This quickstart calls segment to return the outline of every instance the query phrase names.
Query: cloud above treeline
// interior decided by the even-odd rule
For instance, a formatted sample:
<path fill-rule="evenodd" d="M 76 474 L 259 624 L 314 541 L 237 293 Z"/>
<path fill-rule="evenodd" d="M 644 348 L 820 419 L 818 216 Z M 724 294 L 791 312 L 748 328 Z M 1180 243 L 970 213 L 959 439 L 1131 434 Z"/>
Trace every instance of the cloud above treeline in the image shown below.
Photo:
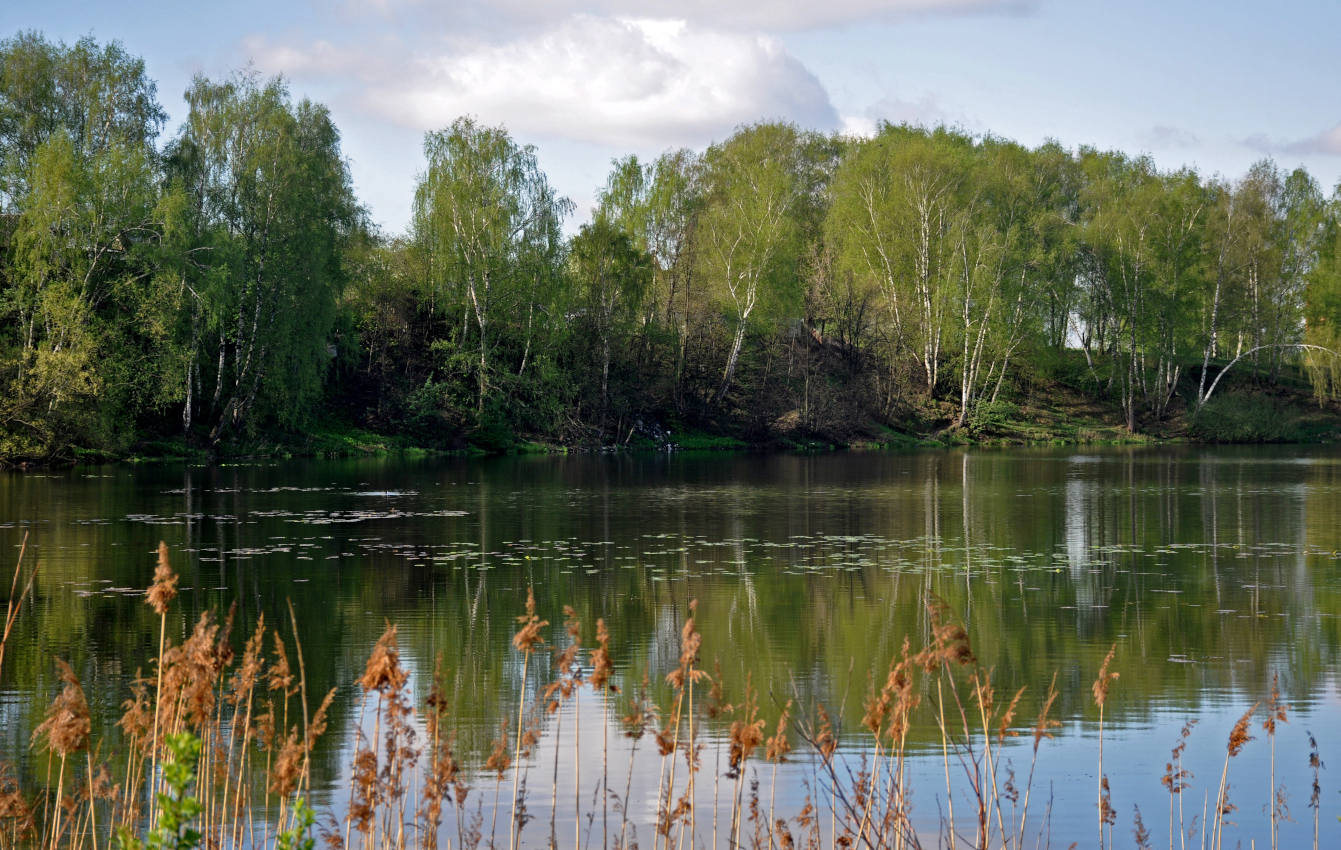
<path fill-rule="evenodd" d="M 1296 141 L 1290 144 L 1285 149 L 1292 153 L 1310 154 L 1341 155 L 1341 123 L 1338 124 L 1314 136 Z"/>
<path fill-rule="evenodd" d="M 366 93 L 367 108 L 420 129 L 440 127 L 462 114 L 478 115 L 487 121 L 500 121 L 521 134 L 540 134 L 615 144 L 689 144 L 724 133 L 737 123 L 762 117 L 787 119 L 809 127 L 834 128 L 838 118 L 826 91 L 814 75 L 770 36 L 708 29 L 680 21 L 613 19 L 580 14 L 544 32 L 501 44 L 480 43 L 456 51 L 420 56 L 413 61 L 408 85 L 395 81 L 373 84 Z"/>
<path fill-rule="evenodd" d="M 409 15 L 477 32 L 499 29 L 511 32 L 536 25 L 545 27 L 577 15 L 617 18 L 675 19 L 715 28 L 773 32 L 809 30 L 856 24 L 888 21 L 915 15 L 1002 13 L 1023 13 L 1033 9 L 1036 0 L 830 0 L 818 2 L 814 0 L 467 0 L 436 6 L 429 0 L 347 0 L 346 11 L 356 14 L 372 11 L 387 18 Z"/>
<path fill-rule="evenodd" d="M 1269 154 L 1283 153 L 1306 156 L 1310 155 L 1341 156 L 1341 122 L 1314 135 L 1299 139 L 1285 141 L 1263 134 L 1254 134 L 1243 141 L 1247 147 Z"/>
<path fill-rule="evenodd" d="M 463 113 L 506 126 L 519 137 L 544 137 L 624 147 L 699 146 L 729 134 L 738 125 L 763 119 L 791 121 L 808 128 L 863 130 L 878 118 L 939 120 L 944 114 L 932 102 L 891 101 L 863 116 L 840 116 L 823 84 L 783 43 L 778 34 L 888 20 L 906 15 L 1008 13 L 1028 9 L 1030 0 L 743 0 L 492 0 L 438 5 L 425 0 L 332 0 L 343 31 L 359 35 L 301 40 L 255 35 L 245 40 L 241 48 L 260 70 L 332 87 L 349 110 L 419 131 L 441 128 Z"/>

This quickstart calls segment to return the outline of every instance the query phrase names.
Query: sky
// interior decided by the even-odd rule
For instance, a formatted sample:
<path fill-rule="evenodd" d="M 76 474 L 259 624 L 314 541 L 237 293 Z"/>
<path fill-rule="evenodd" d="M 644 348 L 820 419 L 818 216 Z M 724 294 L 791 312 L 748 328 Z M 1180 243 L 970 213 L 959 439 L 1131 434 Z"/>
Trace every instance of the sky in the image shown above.
<path fill-rule="evenodd" d="M 1303 165 L 1329 192 L 1341 176 L 1341 2 L 1334 0 L 588 0 L 246 0 L 224 3 L 61 0 L 0 0 L 0 37 L 35 29 L 53 40 L 116 40 L 144 60 L 170 118 L 165 134 L 172 135 L 187 111 L 182 94 L 197 73 L 216 79 L 250 66 L 265 75 L 283 74 L 293 94 L 327 104 L 338 126 L 358 196 L 388 235 L 407 229 L 425 132 L 446 127 L 463 113 L 508 129 L 517 142 L 533 145 L 555 188 L 577 204 L 570 230 L 586 218 L 613 159 L 633 153 L 646 159 L 675 146 L 702 149 L 742 124 L 779 119 L 817 130 L 869 135 L 880 121 L 944 124 L 1036 145 L 1048 140 L 1151 155 L 1161 168 L 1193 167 L 1202 174 L 1234 180 L 1264 156 L 1287 168 Z"/>

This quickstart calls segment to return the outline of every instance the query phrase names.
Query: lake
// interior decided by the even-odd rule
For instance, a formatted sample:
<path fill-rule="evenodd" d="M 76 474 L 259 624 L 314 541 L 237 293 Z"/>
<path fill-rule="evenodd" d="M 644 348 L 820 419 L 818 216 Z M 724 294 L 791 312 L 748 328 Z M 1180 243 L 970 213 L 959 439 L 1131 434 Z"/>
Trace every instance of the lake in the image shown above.
<path fill-rule="evenodd" d="M 1104 769 L 1112 788 L 1114 846 L 1130 846 L 1136 805 L 1157 846 L 1167 845 L 1170 796 L 1160 782 L 1185 722 L 1197 720 L 1185 750 L 1184 827 L 1215 805 L 1231 727 L 1278 682 L 1289 720 L 1268 737 L 1259 705 L 1246 747 L 1228 764 L 1233 812 L 1223 843 L 1267 846 L 1272 766 L 1293 820 L 1280 826 L 1284 847 L 1312 841 L 1310 732 L 1326 765 L 1341 746 L 1337 661 L 1341 638 L 1341 451 L 1332 447 L 1174 448 L 853 453 L 815 456 L 682 454 L 451 459 L 408 458 L 105 467 L 0 476 L 0 536 L 11 567 L 27 532 L 28 564 L 40 564 L 33 595 L 20 613 L 0 673 L 0 761 L 14 762 L 23 788 L 41 785 L 47 760 L 29 749 L 29 738 L 59 687 L 53 656 L 70 660 L 88 694 L 101 755 L 118 758 L 118 720 L 138 667 L 148 673 L 158 648 L 159 619 L 144 601 L 159 540 L 166 541 L 182 583 L 167 618 L 168 637 L 180 643 L 202 612 L 238 606 L 232 644 L 239 648 L 262 614 L 291 641 L 291 601 L 312 705 L 335 687 L 329 726 L 314 758 L 313 797 L 321 810 L 343 812 L 358 730 L 373 727 L 355 680 L 388 622 L 421 707 L 438 657 L 458 751 L 487 809 L 496 785 L 480 769 L 501 722 L 554 677 L 549 648 L 565 646 L 563 605 L 571 606 L 589 648 L 598 617 L 606 621 L 619 696 L 603 702 L 589 691 L 539 720 L 540 739 L 524 766 L 530 818 L 522 843 L 545 846 L 553 794 L 561 846 L 600 842 L 602 812 L 588 820 L 603 746 L 609 746 L 609 775 L 645 847 L 650 846 L 661 764 L 650 735 L 635 743 L 615 720 L 645 677 L 664 712 L 674 698 L 663 678 L 678 665 L 682 625 L 696 599 L 701 665 L 738 706 L 749 681 L 771 736 L 783 705 L 811 724 L 822 703 L 838 725 L 840 765 L 855 772 L 876 756 L 860 722 L 871 681 L 878 690 L 906 635 L 916 651 L 931 637 L 930 600 L 965 628 L 973 655 L 991 674 L 999 707 L 1024 687 L 1013 721 L 992 750 L 1003 783 L 1010 767 L 1022 791 L 1033 753 L 1032 725 L 1055 673 L 1059 727 L 1039 746 L 1027 835 L 1051 846 L 1096 846 L 1099 716 L 1090 689 L 1111 646 L 1116 673 L 1103 714 Z M 941 744 L 932 679 L 923 677 L 907 743 L 913 824 L 932 845 L 952 800 L 961 819 L 970 803 L 966 766 Z M 792 818 L 812 795 L 829 829 L 823 769 L 793 730 L 793 754 L 774 776 L 761 748 L 746 768 L 782 817 Z M 721 806 L 730 715 L 706 716 L 706 681 L 699 690 L 698 842 L 708 845 L 714 776 Z M 509 644 L 532 587 L 547 649 L 527 660 Z M 1337 786 L 1322 769 L 1321 845 L 1341 843 Z"/>

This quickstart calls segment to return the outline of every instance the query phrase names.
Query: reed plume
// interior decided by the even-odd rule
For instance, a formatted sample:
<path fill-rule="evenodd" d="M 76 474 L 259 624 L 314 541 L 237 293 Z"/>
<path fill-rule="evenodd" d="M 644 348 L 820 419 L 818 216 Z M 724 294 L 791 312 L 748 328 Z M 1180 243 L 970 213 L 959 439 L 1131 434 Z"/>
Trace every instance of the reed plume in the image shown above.
<path fill-rule="evenodd" d="M 351 817 L 364 837 L 364 846 L 371 848 L 377 844 L 379 834 L 383 846 L 389 842 L 398 847 L 403 844 L 407 769 L 417 761 L 418 753 L 414 746 L 413 710 L 406 693 L 409 674 L 401 664 L 396 627 L 388 622 L 367 660 L 363 674 L 357 681 L 364 694 L 377 700 L 373 733 L 366 749 L 360 744 L 356 746 L 354 791 L 355 805 L 351 807 Z M 325 711 L 318 712 L 324 725 Z"/>
<path fill-rule="evenodd" d="M 601 695 L 602 703 L 602 772 L 600 793 L 602 804 L 602 848 L 608 847 L 608 801 L 609 797 L 608 778 L 608 739 L 609 719 L 608 700 L 611 693 L 618 693 L 618 687 L 612 684 L 613 665 L 609 651 L 609 633 L 603 618 L 597 618 L 597 647 L 592 653 L 592 673 L 589 679 L 589 684 L 593 690 Z"/>
<path fill-rule="evenodd" d="M 1116 672 L 1110 672 L 1110 666 L 1114 658 L 1116 647 L 1114 642 L 1103 661 L 1097 677 L 1091 688 L 1093 698 L 1099 712 L 1099 735 L 1098 772 L 1100 779 L 1098 801 L 1097 806 L 1099 810 L 1099 845 L 1100 850 L 1104 847 L 1105 825 L 1112 825 L 1116 819 L 1116 812 L 1112 810 L 1108 792 L 1108 782 L 1103 770 L 1104 748 L 1103 732 L 1104 728 L 1104 709 L 1112 682 L 1118 678 L 1120 674 Z"/>
<path fill-rule="evenodd" d="M 63 688 L 48 708 L 45 718 L 32 733 L 32 742 L 36 745 L 40 741 L 43 748 L 60 758 L 56 796 L 57 806 L 49 837 L 49 846 L 53 848 L 59 844 L 61 836 L 61 816 L 67 757 L 87 747 L 91 726 L 88 704 L 78 678 L 68 663 L 55 658 Z"/>
<path fill-rule="evenodd" d="M 735 780 L 730 836 L 738 847 L 740 840 L 742 794 L 745 762 L 757 747 L 764 742 L 764 720 L 758 717 L 757 693 L 753 687 L 751 677 L 747 674 L 744 703 L 738 709 L 740 717 L 732 722 L 729 737 L 730 749 L 727 776 Z"/>
<path fill-rule="evenodd" d="M 533 588 L 528 586 L 525 607 L 526 613 L 515 618 L 521 627 L 514 635 L 512 641 L 514 648 L 523 653 L 518 711 L 517 734 L 514 750 L 514 759 L 519 762 L 522 756 L 527 683 L 527 671 L 531 654 L 544 642 L 539 632 L 550 623 L 536 616 L 536 605 Z M 515 849 L 519 837 L 520 823 L 517 818 L 519 802 L 518 791 L 519 772 L 514 772 L 512 795 L 512 805 L 509 847 Z"/>
<path fill-rule="evenodd" d="M 157 662 L 157 679 L 155 691 L 155 711 L 150 740 L 150 769 L 148 785 L 150 791 L 151 815 L 154 808 L 153 802 L 157 785 L 157 759 L 160 742 L 159 736 L 160 722 L 159 712 L 163 699 L 163 671 L 166 642 L 166 615 L 169 605 L 176 595 L 178 576 L 171 568 L 168 548 L 165 541 L 160 541 L 157 551 L 157 562 L 152 582 L 146 594 L 146 601 L 160 618 L 159 648 Z"/>
<path fill-rule="evenodd" d="M 22 793 L 8 763 L 0 762 L 0 824 L 9 823 L 7 846 L 16 847 L 21 839 L 34 837 L 36 831 L 36 820 L 34 810 Z"/>
<path fill-rule="evenodd" d="M 664 806 L 657 831 L 665 837 L 665 846 L 669 848 L 671 827 L 677 818 L 686 814 L 690 824 L 691 845 L 695 831 L 694 787 L 697 768 L 694 721 L 693 684 L 709 675 L 697 667 L 702 639 L 696 627 L 697 599 L 691 599 L 688 604 L 689 614 L 681 630 L 681 649 L 678 666 L 665 677 L 676 693 L 675 707 L 668 722 L 671 728 L 667 742 L 668 730 L 664 728 L 657 738 L 663 756 L 671 755 L 669 780 L 665 789 Z M 685 748 L 688 776 L 686 789 L 679 803 L 672 807 L 675 784 L 676 762 L 674 755 L 680 745 L 681 716 L 688 717 L 688 730 Z M 683 710 L 688 699 L 688 712 Z"/>
<path fill-rule="evenodd" d="M 1190 785 L 1189 781 L 1194 775 L 1183 767 L 1182 757 L 1186 749 L 1188 739 L 1197 721 L 1193 719 L 1185 723 L 1170 754 L 1170 761 L 1166 763 L 1166 770 L 1160 781 L 1170 794 L 1169 807 L 1169 834 L 1170 850 L 1172 850 L 1174 830 L 1174 798 L 1178 800 L 1178 834 L 1183 844 L 1184 828 L 1182 794 Z"/>
<path fill-rule="evenodd" d="M 429 744 L 427 753 L 428 763 L 418 815 L 423 824 L 420 845 L 428 850 L 436 850 L 438 843 L 438 830 L 442 820 L 442 808 L 444 800 L 450 801 L 453 791 L 461 780 L 461 770 L 454 753 L 455 735 L 442 728 L 448 712 L 442 657 L 440 652 L 436 660 L 432 684 L 426 700 L 425 724 Z M 461 826 L 463 811 L 457 806 L 458 844 L 464 844 Z M 459 803 L 464 803 L 464 794 L 458 794 Z"/>
<path fill-rule="evenodd" d="M 1251 720 L 1257 709 L 1259 703 L 1254 703 L 1239 719 L 1232 729 L 1228 739 L 1225 758 L 1219 787 L 1212 831 L 1212 847 L 1218 850 L 1222 845 L 1223 829 L 1226 824 L 1226 816 L 1237 808 L 1229 800 L 1228 770 L 1230 759 L 1238 755 L 1247 742 L 1254 738 L 1248 732 Z"/>
<path fill-rule="evenodd" d="M 574 846 L 637 847 L 637 801 L 629 800 L 639 740 L 656 725 L 661 768 L 656 796 L 654 847 L 687 850 L 701 846 L 695 831 L 695 781 L 701 738 L 714 747 L 731 796 L 730 822 L 721 846 L 765 848 L 916 848 L 927 838 L 913 829 L 903 758 L 921 695 L 934 691 L 944 759 L 953 751 L 966 773 L 950 790 L 977 796 L 977 835 L 958 832 L 953 814 L 941 822 L 940 841 L 1015 849 L 1026 845 L 1031 790 L 1042 743 L 1058 727 L 1056 675 L 1039 703 L 1027 783 L 1017 787 L 1015 769 L 1004 757 L 1023 700 L 1023 689 L 1005 692 L 977 662 L 964 627 L 951 622 L 943 604 L 933 602 L 927 646 L 917 653 L 907 638 L 882 675 L 871 678 L 860 716 L 863 744 L 850 760 L 839 759 L 838 717 L 818 702 L 802 709 L 799 694 L 784 703 L 767 735 L 752 677 L 747 675 L 743 699 L 729 705 L 719 667 L 712 677 L 700 668 L 695 605 L 680 630 L 680 657 L 666 676 L 675 700 L 663 716 L 648 694 L 648 676 L 627 704 L 629 772 L 622 796 L 608 789 L 609 741 L 602 734 L 601 777 L 583 793 L 579 779 L 596 760 L 594 740 L 583 750 L 578 732 L 564 733 L 561 706 L 588 684 L 601 695 L 602 726 L 619 721 L 609 715 L 614 676 L 606 624 L 598 619 L 589 670 L 582 665 L 579 623 L 573 608 L 564 608 L 567 639 L 555 659 L 555 674 L 537 698 L 524 674 L 517 732 L 504 722 L 482 769 L 496 774 L 492 828 L 483 832 L 488 798 L 467 810 L 467 761 L 456 753 L 440 656 L 419 718 L 409 700 L 410 675 L 402 660 L 395 626 L 388 623 L 357 680 L 365 700 L 376 701 L 376 719 L 369 738 L 362 717 L 354 722 L 346 839 L 325 833 L 332 850 L 435 850 L 442 831 L 456 828 L 449 845 L 468 850 L 495 843 L 497 818 L 511 810 L 510 841 L 521 846 L 528 813 L 528 766 L 537 747 L 552 735 L 556 755 L 552 819 L 560 806 L 559 755 L 573 737 Z M 92 744 L 90 714 L 81 683 L 68 663 L 58 663 L 62 688 L 33 735 L 33 744 L 49 752 L 46 787 L 55 790 L 34 806 L 0 766 L 0 850 L 28 846 L 49 850 L 110 850 L 110 834 L 158 822 L 139 810 L 137 784 L 155 750 L 180 730 L 192 731 L 206 741 L 196 781 L 203 850 L 274 849 L 304 823 L 301 801 L 335 697 L 332 688 L 309 718 L 301 648 L 293 634 L 291 651 L 276 631 L 269 665 L 264 653 L 265 619 L 233 653 L 229 615 L 220 620 L 207 610 L 178 647 L 162 639 L 156 681 L 136 674 L 120 720 L 127 781 L 118 787 Z M 1228 764 L 1251 739 L 1256 705 L 1236 723 L 1229 737 L 1219 791 L 1202 818 L 1203 848 L 1220 849 L 1230 814 Z M 1275 788 L 1274 735 L 1287 733 L 1288 711 L 1274 679 L 1261 726 L 1272 743 L 1272 839 L 1274 846 L 1291 845 L 1284 791 Z M 1103 724 L 1116 647 L 1109 647 L 1091 691 L 1100 713 L 1099 812 L 1101 841 L 1111 845 L 1117 813 L 1110 779 L 1102 769 Z M 1188 722 L 1175 743 L 1160 781 L 1169 794 L 1169 850 L 1175 827 L 1186 850 L 1183 797 L 1193 775 L 1183 765 L 1193 723 Z M 828 792 L 803 780 L 805 805 L 790 819 L 777 786 L 797 774 L 782 765 L 792 754 L 792 730 L 817 758 L 811 762 L 829 783 Z M 531 594 L 514 643 L 524 662 L 543 646 L 543 626 Z M 1321 758 L 1310 734 L 1315 847 L 1319 839 Z M 1131 810 L 1134 845 L 1147 848 L 1153 841 L 1138 809 Z M 301 727 L 289 714 L 293 695 L 303 693 Z M 503 803 L 500 786 L 513 769 L 513 800 Z M 692 687 L 707 681 L 708 698 L 696 706 Z M 822 831 L 824 795 L 832 814 L 827 842 Z M 719 727 L 720 739 L 697 728 L 700 721 Z M 761 791 L 765 762 L 771 776 L 767 800 Z M 682 750 L 690 775 L 676 779 Z M 618 828 L 608 823 L 610 805 L 617 806 Z M 559 838 L 552 820 L 551 844 L 567 847 Z M 540 723 L 548 712 L 558 716 L 546 729 Z M 711 842 L 718 847 L 716 815 Z"/>
<path fill-rule="evenodd" d="M 1278 836 L 1278 824 L 1280 819 L 1289 814 L 1285 809 L 1283 790 L 1276 787 L 1275 776 L 1275 737 L 1278 723 L 1288 723 L 1288 706 L 1281 699 L 1279 688 L 1278 674 L 1273 674 L 1271 691 L 1266 708 L 1266 716 L 1261 726 L 1268 736 L 1270 753 L 1269 758 L 1269 771 L 1268 804 L 1270 812 L 1270 829 L 1271 849 L 1275 850 L 1279 847 Z"/>

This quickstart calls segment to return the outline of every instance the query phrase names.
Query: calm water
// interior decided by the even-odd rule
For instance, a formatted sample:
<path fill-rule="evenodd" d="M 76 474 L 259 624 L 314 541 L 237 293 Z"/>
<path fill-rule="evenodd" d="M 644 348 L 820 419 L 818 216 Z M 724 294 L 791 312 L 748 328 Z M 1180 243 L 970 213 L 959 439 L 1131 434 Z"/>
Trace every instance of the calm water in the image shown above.
<path fill-rule="evenodd" d="M 334 804 L 358 721 L 355 679 L 386 621 L 398 624 L 403 657 L 421 697 L 436 656 L 443 656 L 462 749 L 481 761 L 503 713 L 516 713 L 522 659 L 508 645 L 528 584 L 534 586 L 541 615 L 557 623 L 572 604 L 590 644 L 596 617 L 606 618 L 620 683 L 657 682 L 675 665 L 688 599 L 698 599 L 705 667 L 718 661 L 729 699 L 739 699 L 747 676 L 760 689 L 770 733 L 782 700 L 843 710 L 844 751 L 854 758 L 867 743 L 858 726 L 869 670 L 881 678 L 906 634 L 919 646 L 929 629 L 924 601 L 934 593 L 966 624 L 976 653 L 1004 693 L 1025 685 L 1020 737 L 1006 746 L 1017 775 L 1027 773 L 1037 699 L 1056 672 L 1062 726 L 1040 752 L 1034 795 L 1052 799 L 1051 843 L 1093 845 L 1097 714 L 1088 692 L 1105 652 L 1116 643 L 1116 681 L 1105 714 L 1105 758 L 1118 814 L 1117 843 L 1130 845 L 1133 804 L 1165 847 L 1168 798 L 1159 781 L 1182 724 L 1198 719 L 1186 753 L 1194 784 L 1185 797 L 1188 819 L 1216 792 L 1228 731 L 1242 711 L 1268 695 L 1275 675 L 1292 712 L 1276 739 L 1277 781 L 1285 785 L 1294 824 L 1283 826 L 1283 845 L 1311 840 L 1307 730 L 1316 734 L 1324 762 L 1341 762 L 1337 672 L 1341 602 L 1341 453 L 1334 449 L 1035 451 L 758 457 L 686 456 L 290 462 L 204 467 L 87 468 L 58 474 L 0 476 L 0 540 L 11 564 L 24 531 L 41 570 L 0 672 L 0 760 L 18 761 L 25 783 L 37 781 L 27 739 L 57 687 L 51 656 L 70 658 L 95 703 L 95 730 L 111 743 L 130 677 L 156 652 L 158 620 L 142 600 L 160 538 L 169 544 L 183 582 L 168 628 L 180 640 L 203 609 L 239 604 L 238 640 L 263 612 L 274 623 L 294 604 L 312 694 L 339 687 L 318 773 L 319 798 Z M 1269 747 L 1257 721 L 1256 737 L 1230 767 L 1237 821 L 1225 844 L 1265 840 Z M 913 735 L 916 817 L 933 831 L 946 794 L 934 721 L 922 714 Z M 650 821 L 656 768 L 643 742 L 629 810 Z M 1341 843 L 1341 796 L 1323 770 L 1323 845 Z M 813 763 L 801 756 L 783 770 L 795 780 L 781 793 L 793 815 Z M 599 703 L 588 697 L 576 722 L 587 741 L 600 740 Z M 546 808 L 554 751 L 546 738 L 534 763 Z M 550 676 L 544 664 L 530 665 L 528 693 Z M 627 743 L 613 739 L 620 765 L 627 764 Z"/>

